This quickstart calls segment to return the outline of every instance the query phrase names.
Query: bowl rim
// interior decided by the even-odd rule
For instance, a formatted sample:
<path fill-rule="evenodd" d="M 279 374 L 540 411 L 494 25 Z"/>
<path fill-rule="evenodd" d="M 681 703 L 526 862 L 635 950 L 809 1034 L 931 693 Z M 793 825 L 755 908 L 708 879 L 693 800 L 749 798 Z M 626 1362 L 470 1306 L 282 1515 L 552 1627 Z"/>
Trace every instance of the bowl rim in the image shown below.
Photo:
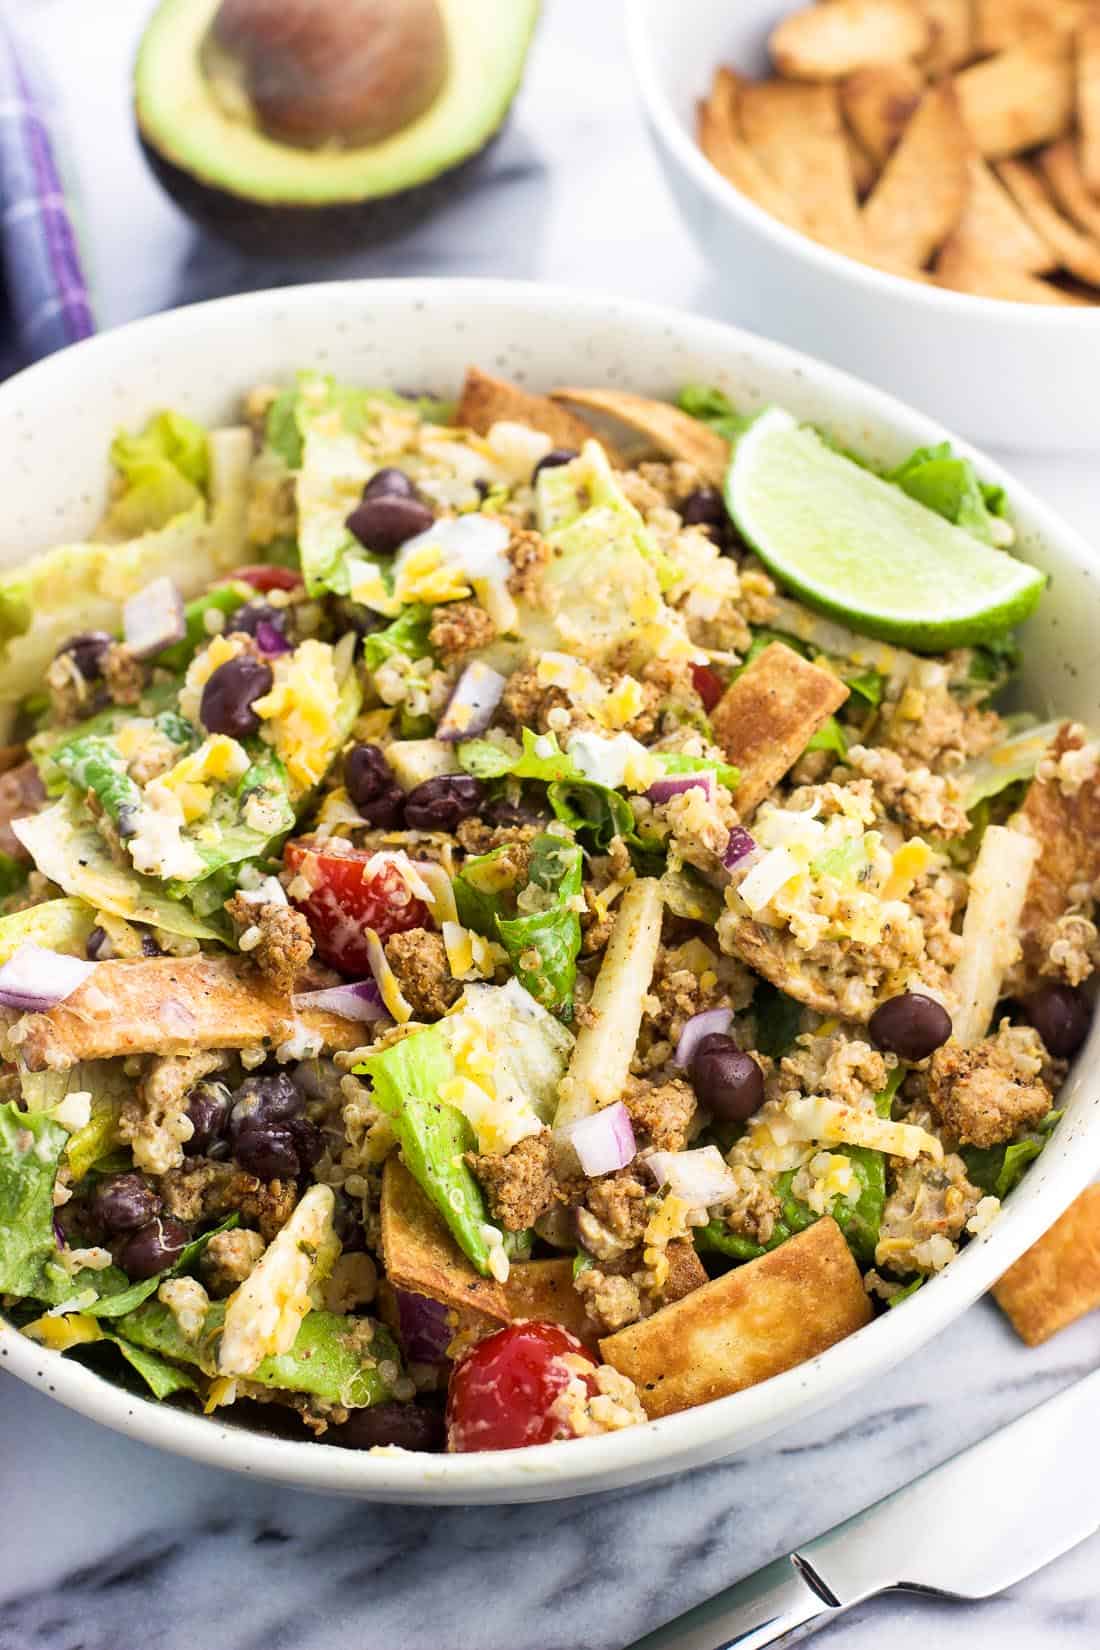
<path fill-rule="evenodd" d="M 964 293 L 905 278 L 857 261 L 783 224 L 742 193 L 717 170 L 683 128 L 665 88 L 651 41 L 648 10 L 654 0 L 626 0 L 626 32 L 628 55 L 646 113 L 664 143 L 718 210 L 730 212 L 756 233 L 773 242 L 779 250 L 802 260 L 823 275 L 848 280 L 855 286 L 892 300 L 905 300 L 926 307 L 930 314 L 952 314 L 962 320 L 978 320 L 1065 330 L 1078 325 L 1096 327 L 1100 322 L 1100 300 L 1093 306 L 1041 305 Z"/>
<path fill-rule="evenodd" d="M 134 1395 L 59 1353 L 33 1343 L 0 1317 L 0 1371 L 8 1371 L 76 1411 L 139 1440 L 207 1464 L 313 1489 L 375 1500 L 437 1504 L 554 1499 L 658 1479 L 719 1459 L 825 1404 L 900 1361 L 960 1315 L 1052 1222 L 1092 1177 L 1093 1167 L 1076 1137 L 1100 1130 L 1100 1105 L 1071 1125 L 1078 1149 L 1061 1159 L 1044 1158 L 1044 1179 L 929 1283 L 897 1314 L 887 1313 L 809 1362 L 734 1395 L 617 1433 L 506 1452 L 440 1456 L 386 1450 L 361 1453 L 267 1436 Z M 743 368 L 759 361 L 804 379 L 839 410 L 857 411 L 866 433 L 900 428 L 919 445 L 951 438 L 958 450 L 979 461 L 984 476 L 1004 486 L 1034 532 L 1068 561 L 1100 569 L 1100 561 L 1081 535 L 979 450 L 898 399 L 847 372 L 736 327 L 648 303 L 542 283 L 474 278 L 387 279 L 321 283 L 251 292 L 167 311 L 99 335 L 34 365 L 0 386 L 0 414 L 32 378 L 37 394 L 63 388 L 75 351 L 105 386 L 112 359 L 176 334 L 175 344 L 202 337 L 209 322 L 316 310 L 320 315 L 368 301 L 375 313 L 450 304 L 463 314 L 512 305 L 536 327 L 550 326 L 555 312 L 628 333 L 678 336 L 700 357 L 741 358 Z M 1082 1094 L 1083 1106 L 1100 1099 Z"/>

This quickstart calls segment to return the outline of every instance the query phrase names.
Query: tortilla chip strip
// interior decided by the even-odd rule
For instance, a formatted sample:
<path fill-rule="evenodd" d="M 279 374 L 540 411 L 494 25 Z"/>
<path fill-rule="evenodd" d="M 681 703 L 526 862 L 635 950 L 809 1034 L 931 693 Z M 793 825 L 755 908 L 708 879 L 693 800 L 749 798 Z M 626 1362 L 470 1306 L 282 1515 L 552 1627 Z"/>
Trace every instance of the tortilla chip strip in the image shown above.
<path fill-rule="evenodd" d="M 650 1317 L 600 1341 L 602 1359 L 633 1380 L 647 1414 L 654 1419 L 735 1393 L 813 1358 L 870 1321 L 871 1307 L 857 1266 L 837 1223 L 827 1216 L 764 1256 L 738 1267 Z"/>
<path fill-rule="evenodd" d="M 919 269 L 926 264 L 955 227 L 965 206 L 968 190 L 967 159 L 970 145 L 951 83 L 942 82 L 927 91 L 863 209 L 863 222 L 869 248 L 874 255 Z"/>
<path fill-rule="evenodd" d="M 1091 193 L 1079 164 L 1077 144 L 1072 138 L 1067 138 L 1040 151 L 1038 162 L 1050 191 L 1065 215 L 1077 224 L 1080 229 L 1100 241 L 1100 200 Z"/>
<path fill-rule="evenodd" d="M 932 42 L 920 61 L 926 73 L 934 79 L 961 67 L 974 57 L 974 21 L 972 0 L 916 0 L 918 7 L 929 23 Z"/>
<path fill-rule="evenodd" d="M 1077 904 L 1077 892 L 1082 885 L 1093 885 L 1100 876 L 1100 772 L 1094 770 L 1070 796 L 1055 779 L 1033 779 L 1020 811 L 1019 826 L 1038 841 L 1042 848 L 1033 868 L 1020 921 L 1021 966 L 1011 979 L 1014 992 L 1033 990 L 1051 975 L 1046 965 L 1051 945 L 1058 938 L 1057 923 Z M 1049 761 L 1058 762 L 1065 753 L 1081 749 L 1086 742 L 1081 730 L 1064 723 L 1049 750 Z"/>
<path fill-rule="evenodd" d="M 993 1297 L 1026 1345 L 1037 1346 L 1100 1305 L 1100 1185 L 1092 1185 L 1081 1193 L 1049 1231 L 1010 1268 L 993 1288 Z"/>
<path fill-rule="evenodd" d="M 786 16 L 773 31 L 768 44 L 778 73 L 794 80 L 827 81 L 839 79 L 864 67 L 916 57 L 928 48 L 932 34 L 926 18 L 907 0 L 832 0 Z"/>
<path fill-rule="evenodd" d="M 608 415 L 634 431 L 647 437 L 658 450 L 671 457 L 692 464 L 708 482 L 720 487 L 724 481 L 730 458 L 730 445 L 725 439 L 706 425 L 670 404 L 619 391 L 576 388 L 563 388 L 552 391 L 555 401 L 564 400 Z"/>
<path fill-rule="evenodd" d="M 925 88 L 924 76 L 912 63 L 903 62 L 861 70 L 845 80 L 840 89 L 841 105 L 845 118 L 865 150 L 882 166 L 899 142 L 905 128 L 921 101 Z"/>
<path fill-rule="evenodd" d="M 965 208 L 953 236 L 953 242 L 965 252 L 984 257 L 988 248 L 995 248 L 999 262 L 1028 274 L 1041 274 L 1057 268 L 1057 262 L 1046 242 L 1039 236 L 983 159 L 976 154 L 970 154 L 968 166 L 969 191 Z"/>
<path fill-rule="evenodd" d="M 857 199 L 840 115 L 837 88 L 775 82 L 745 84 L 740 95 L 741 130 L 746 143 L 783 192 L 797 203 L 806 233 L 823 244 L 852 256 L 860 256 L 864 243 Z"/>
<path fill-rule="evenodd" d="M 869 194 L 877 179 L 879 169 L 877 163 L 863 146 L 854 132 L 846 124 L 842 133 L 847 153 L 849 169 L 858 200 L 862 201 Z"/>
<path fill-rule="evenodd" d="M 765 211 L 796 230 L 803 230 L 802 216 L 796 204 L 786 196 L 742 139 L 737 111 L 738 81 L 732 71 L 721 67 L 716 72 L 710 97 L 697 106 L 699 144 L 711 162 L 733 186 Z"/>
<path fill-rule="evenodd" d="M 1087 0 L 974 0 L 975 13 L 976 51 L 983 56 L 1010 48 L 1037 34 L 1074 30 L 1087 7 Z"/>
<path fill-rule="evenodd" d="M 738 676 L 715 707 L 711 719 L 715 737 L 730 762 L 740 768 L 740 780 L 734 798 L 740 816 L 746 820 L 801 756 L 812 737 L 848 698 L 848 687 L 830 672 L 806 660 L 782 642 L 773 642 Z"/>
<path fill-rule="evenodd" d="M 579 450 L 588 439 L 600 439 L 595 430 L 583 420 L 546 396 L 534 394 L 504 380 L 494 378 L 473 367 L 469 367 L 456 414 L 456 423 L 485 437 L 496 422 L 514 422 L 527 425 L 548 436 L 556 446 Z M 612 462 L 621 466 L 621 457 L 603 440 L 604 448 Z"/>
<path fill-rule="evenodd" d="M 1094 6 L 1079 31 L 1076 39 L 1075 76 L 1081 171 L 1087 186 L 1093 194 L 1100 195 L 1100 6 Z"/>
<path fill-rule="evenodd" d="M 962 245 L 953 236 L 944 246 L 935 264 L 935 273 L 938 284 L 955 291 L 1020 303 L 1060 305 L 1081 305 L 1088 301 L 993 257 L 984 255 L 976 248 Z"/>
<path fill-rule="evenodd" d="M 250 1046 L 274 1046 L 301 1031 L 321 1036 L 326 1049 L 352 1050 L 364 1041 L 361 1023 L 314 1010 L 295 1011 L 288 997 L 274 991 L 251 966 L 235 958 L 198 955 L 192 957 L 109 961 L 98 964 L 95 971 L 70 997 L 47 1013 L 31 1014 L 8 1024 L 7 1040 L 26 1070 L 67 1069 L 80 1062 L 139 1054 L 176 1055 L 199 1049 L 232 1049 Z"/>
<path fill-rule="evenodd" d="M 1030 224 L 1047 244 L 1059 265 L 1089 284 L 1100 286 L 1100 245 L 1078 229 L 1061 215 L 1053 205 L 1042 180 L 1027 164 L 1019 161 L 1004 161 L 997 168 L 999 177 Z"/>
<path fill-rule="evenodd" d="M 1074 93 L 1071 37 L 1067 35 L 1036 36 L 1023 44 L 977 64 L 958 75 L 955 82 L 964 120 L 978 149 L 989 159 L 1003 158 L 1057 140 L 1069 131 L 1074 115 Z"/>

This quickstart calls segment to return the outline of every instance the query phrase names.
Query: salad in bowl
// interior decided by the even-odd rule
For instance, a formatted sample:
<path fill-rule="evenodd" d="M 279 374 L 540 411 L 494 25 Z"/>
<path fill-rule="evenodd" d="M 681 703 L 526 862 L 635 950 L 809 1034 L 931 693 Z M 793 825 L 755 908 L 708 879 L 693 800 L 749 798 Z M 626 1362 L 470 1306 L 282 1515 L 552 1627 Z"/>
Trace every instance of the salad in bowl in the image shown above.
<path fill-rule="evenodd" d="M 1059 1087 L 1090 1026 L 1100 828 L 1100 751 L 1081 724 L 998 708 L 1019 656 L 1013 630 L 1041 601 L 1044 577 L 1016 556 L 1004 497 L 945 443 L 877 471 L 778 406 L 744 417 L 718 391 L 687 384 L 675 405 L 604 390 L 536 395 L 471 368 L 457 404 L 349 384 L 316 371 L 247 392 L 237 426 L 209 430 L 170 410 L 113 442 L 113 494 L 93 539 L 34 558 L 0 584 L 0 696 L 4 709 L 0 947 L 0 1308 L 23 1336 L 161 1400 L 332 1445 L 458 1453 L 510 1449 L 621 1430 L 735 1393 L 797 1366 L 905 1302 L 991 1224 L 1059 1123 Z"/>

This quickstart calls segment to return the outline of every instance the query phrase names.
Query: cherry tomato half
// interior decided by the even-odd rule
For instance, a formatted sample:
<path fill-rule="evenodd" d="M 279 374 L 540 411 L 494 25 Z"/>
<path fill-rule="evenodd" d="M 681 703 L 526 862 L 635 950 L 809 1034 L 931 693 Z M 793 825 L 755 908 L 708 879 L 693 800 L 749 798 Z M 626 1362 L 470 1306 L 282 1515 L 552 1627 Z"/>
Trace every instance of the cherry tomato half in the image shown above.
<path fill-rule="evenodd" d="M 691 669 L 693 684 L 703 703 L 705 710 L 709 713 L 721 699 L 725 690 L 724 685 L 720 677 L 707 666 L 693 663 Z"/>
<path fill-rule="evenodd" d="M 554 1402 L 578 1374 L 574 1359 L 595 1367 L 592 1357 L 579 1340 L 557 1325 L 539 1321 L 515 1322 L 479 1342 L 456 1365 L 450 1380 L 447 1407 L 448 1450 L 455 1452 L 513 1449 L 575 1436 L 566 1419 L 554 1413 Z M 595 1381 L 581 1374 L 591 1396 L 597 1391 Z"/>
<path fill-rule="evenodd" d="M 305 838 L 287 843 L 284 860 L 289 870 L 309 885 L 309 895 L 291 896 L 293 904 L 307 916 L 320 959 L 345 973 L 361 978 L 371 970 L 365 930 L 373 929 L 383 941 L 395 933 L 432 925 L 427 904 L 411 895 L 405 881 L 391 863 L 385 863 L 368 873 L 366 868 L 374 853 L 351 849 L 337 850 Z"/>
<path fill-rule="evenodd" d="M 296 570 L 273 564 L 253 564 L 236 569 L 232 575 L 232 579 L 243 581 L 260 593 L 267 593 L 276 589 L 286 591 L 295 590 L 303 584 L 302 574 Z"/>

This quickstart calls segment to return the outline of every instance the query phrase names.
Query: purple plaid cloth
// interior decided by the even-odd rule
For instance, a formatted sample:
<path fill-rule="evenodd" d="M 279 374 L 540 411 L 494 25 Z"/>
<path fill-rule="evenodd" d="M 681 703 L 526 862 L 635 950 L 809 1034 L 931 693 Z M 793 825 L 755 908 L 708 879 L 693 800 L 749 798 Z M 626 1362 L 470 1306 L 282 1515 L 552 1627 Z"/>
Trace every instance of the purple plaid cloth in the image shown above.
<path fill-rule="evenodd" d="M 7 313 L 0 337 L 0 375 L 93 334 L 95 323 L 64 178 L 64 158 L 55 103 L 40 70 L 7 21 L 0 17 L 0 243 Z"/>

